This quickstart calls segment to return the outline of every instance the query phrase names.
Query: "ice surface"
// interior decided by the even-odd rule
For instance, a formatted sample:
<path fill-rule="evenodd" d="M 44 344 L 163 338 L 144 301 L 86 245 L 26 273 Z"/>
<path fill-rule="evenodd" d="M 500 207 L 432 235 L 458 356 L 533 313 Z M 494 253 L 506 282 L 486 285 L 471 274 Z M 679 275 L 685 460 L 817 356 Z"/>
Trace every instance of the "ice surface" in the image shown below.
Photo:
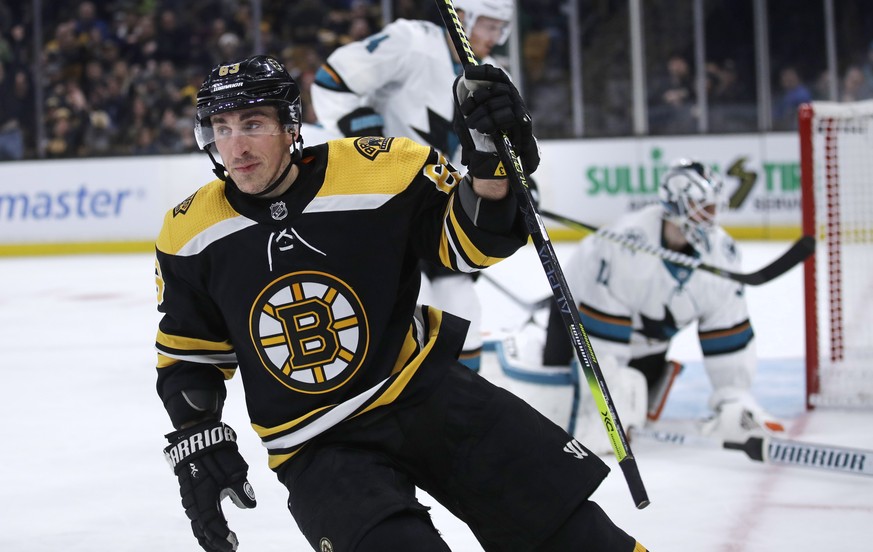
<path fill-rule="evenodd" d="M 199 550 L 180 505 L 176 482 L 161 454 L 169 424 L 154 390 L 155 289 L 153 259 L 149 254 L 0 259 L 0 348 L 3 352 L 0 393 L 0 550 L 14 552 L 135 552 Z M 610 457 L 606 459 L 615 469 L 593 496 L 618 524 L 654 551 L 760 552 L 863 549 L 870 540 L 873 517 L 873 478 L 766 465 L 750 461 L 740 452 L 681 447 L 643 441 L 631 444 L 652 503 L 646 510 L 635 510 L 621 471 Z M 747 288 L 761 363 L 754 391 L 763 405 L 786 419 L 791 438 L 873 450 L 872 413 L 823 410 L 807 413 L 803 410 L 803 343 L 801 270 L 797 268 L 768 285 Z M 225 502 L 225 511 L 240 540 L 240 550 L 257 552 L 309 550 L 285 506 L 286 492 L 266 465 L 266 454 L 247 422 L 238 380 L 231 380 L 225 419 L 238 430 L 259 504 L 255 510 L 242 511 Z M 698 362 L 701 356 L 692 332 L 680 335 L 671 354 L 690 364 L 679 380 L 663 417 L 677 428 L 703 414 L 709 386 Z M 528 301 L 541 298 L 548 290 L 540 265 L 529 248 L 488 272 Z M 527 315 L 481 278 L 478 285 L 485 306 L 484 327 L 492 333 L 521 323 Z M 466 527 L 426 495 L 420 500 L 433 508 L 434 521 L 455 552 L 482 550 Z M 743 243 L 746 270 L 755 270 L 779 255 L 788 243 Z M 489 361 L 482 371 L 499 383 L 500 375 Z M 559 257 L 568 249 L 557 244 Z"/>

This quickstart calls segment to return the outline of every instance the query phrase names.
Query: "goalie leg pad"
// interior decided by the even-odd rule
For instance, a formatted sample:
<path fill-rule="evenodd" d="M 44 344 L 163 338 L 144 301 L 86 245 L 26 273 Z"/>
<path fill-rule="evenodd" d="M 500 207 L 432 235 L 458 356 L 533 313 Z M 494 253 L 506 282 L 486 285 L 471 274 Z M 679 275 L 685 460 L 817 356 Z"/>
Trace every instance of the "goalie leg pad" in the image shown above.
<path fill-rule="evenodd" d="M 603 355 L 600 359 L 600 365 L 616 409 L 627 432 L 634 427 L 643 428 L 646 423 L 648 396 L 646 378 L 638 370 L 625 366 L 618 366 L 615 358 L 611 355 Z M 579 411 L 575 425 L 574 437 L 597 454 L 607 454 L 613 450 L 592 395 L 587 389 L 583 389 L 580 395 Z"/>
<path fill-rule="evenodd" d="M 543 346 L 545 339 L 545 329 L 535 324 L 528 324 L 524 328 L 495 343 L 495 348 L 499 364 L 504 375 L 512 379 L 530 383 L 553 386 L 569 386 L 573 384 L 570 366 L 544 366 L 542 362 Z"/>

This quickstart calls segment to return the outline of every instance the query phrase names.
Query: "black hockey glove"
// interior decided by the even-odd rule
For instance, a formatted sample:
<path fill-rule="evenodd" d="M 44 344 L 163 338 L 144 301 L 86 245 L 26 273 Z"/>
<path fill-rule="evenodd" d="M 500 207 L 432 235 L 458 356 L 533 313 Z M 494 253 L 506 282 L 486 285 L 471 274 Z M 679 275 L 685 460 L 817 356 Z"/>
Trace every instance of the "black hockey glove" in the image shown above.
<path fill-rule="evenodd" d="M 338 127 L 345 137 L 385 136 L 383 131 L 384 120 L 382 116 L 369 107 L 360 107 L 340 118 L 337 122 Z"/>
<path fill-rule="evenodd" d="M 464 74 L 456 79 L 454 87 L 456 105 L 461 116 L 455 118 L 454 125 L 462 146 L 462 161 L 472 176 L 485 179 L 505 178 L 505 173 L 499 172 L 499 160 L 494 143 L 501 131 L 506 132 L 520 159 L 526 174 L 533 173 L 539 165 L 540 159 L 536 140 L 533 135 L 531 118 L 520 95 L 505 72 L 491 65 L 479 65 L 466 68 Z"/>
<path fill-rule="evenodd" d="M 182 503 L 199 544 L 206 552 L 229 552 L 237 550 L 238 542 L 235 533 L 230 530 L 220 504 L 221 500 L 228 495 L 239 508 L 253 508 L 257 505 L 254 492 L 247 479 L 248 466 L 238 451 L 235 432 L 224 423 L 214 420 L 201 423 L 193 427 L 173 432 L 166 436 L 171 444 L 164 449 L 165 456 L 178 478 Z"/>

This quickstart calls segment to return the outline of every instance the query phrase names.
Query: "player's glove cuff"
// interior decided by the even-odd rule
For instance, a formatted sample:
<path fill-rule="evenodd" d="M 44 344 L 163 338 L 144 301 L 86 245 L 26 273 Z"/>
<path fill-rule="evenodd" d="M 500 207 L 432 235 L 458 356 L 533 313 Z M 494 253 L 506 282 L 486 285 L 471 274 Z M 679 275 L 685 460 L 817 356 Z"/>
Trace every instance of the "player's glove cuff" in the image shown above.
<path fill-rule="evenodd" d="M 165 436 L 171 444 L 164 449 L 164 455 L 174 473 L 178 473 L 178 466 L 182 464 L 221 448 L 232 448 L 234 452 L 238 450 L 236 433 L 230 426 L 218 421 L 210 420 L 188 428 L 169 433 Z"/>

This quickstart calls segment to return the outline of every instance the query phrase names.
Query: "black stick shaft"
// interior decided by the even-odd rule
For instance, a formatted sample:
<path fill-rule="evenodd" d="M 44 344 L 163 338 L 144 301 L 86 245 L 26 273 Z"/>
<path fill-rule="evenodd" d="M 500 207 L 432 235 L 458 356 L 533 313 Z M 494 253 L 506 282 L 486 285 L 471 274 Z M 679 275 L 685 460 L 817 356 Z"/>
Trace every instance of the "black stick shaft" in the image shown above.
<path fill-rule="evenodd" d="M 506 133 L 494 139 L 498 154 L 507 172 L 511 187 L 518 200 L 520 210 L 541 262 L 587 381 L 620 466 L 623 472 L 636 507 L 642 509 L 650 503 L 636 463 L 601 370 L 580 319 L 577 308 L 549 237 L 529 189 L 523 167 Z M 436 0 L 440 14 L 462 63 L 466 67 L 478 64 L 451 0 Z M 573 409 L 578 408 L 579 384 L 574 386 Z"/>

